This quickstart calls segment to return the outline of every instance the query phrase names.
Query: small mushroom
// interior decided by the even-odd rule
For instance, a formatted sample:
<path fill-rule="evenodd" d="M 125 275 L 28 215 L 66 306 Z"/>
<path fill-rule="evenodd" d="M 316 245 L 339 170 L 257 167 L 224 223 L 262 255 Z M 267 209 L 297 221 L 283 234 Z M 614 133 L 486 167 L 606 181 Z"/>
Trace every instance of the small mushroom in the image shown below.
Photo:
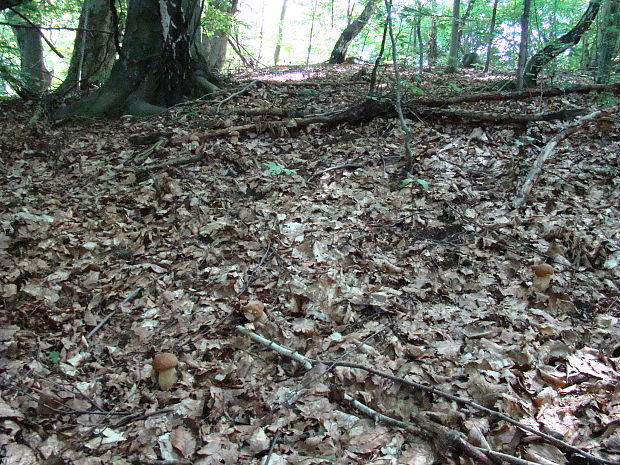
<path fill-rule="evenodd" d="M 173 353 L 159 353 L 154 357 L 153 362 L 154 377 L 156 378 L 156 382 L 161 390 L 170 390 L 176 381 L 177 377 L 176 368 L 178 364 L 178 359 Z"/>
<path fill-rule="evenodd" d="M 546 291 L 549 287 L 552 275 L 556 272 L 555 268 L 548 264 L 544 263 L 534 267 L 534 271 L 535 275 L 533 281 L 533 286 L 537 291 L 542 292 Z"/>
<path fill-rule="evenodd" d="M 251 300 L 244 305 L 241 309 L 242 313 L 247 320 L 254 323 L 265 323 L 268 319 L 266 314 L 264 310 L 265 305 L 261 302 L 257 300 Z"/>

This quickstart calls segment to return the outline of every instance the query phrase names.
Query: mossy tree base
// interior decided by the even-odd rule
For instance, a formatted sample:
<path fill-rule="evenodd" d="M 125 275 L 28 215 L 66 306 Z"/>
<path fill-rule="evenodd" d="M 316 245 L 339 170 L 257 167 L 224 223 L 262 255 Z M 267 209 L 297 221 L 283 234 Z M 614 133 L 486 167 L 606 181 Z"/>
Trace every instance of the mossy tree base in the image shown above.
<path fill-rule="evenodd" d="M 130 0 L 127 23 L 121 56 L 113 66 L 110 77 L 102 87 L 83 99 L 58 111 L 55 116 L 60 119 L 76 116 L 105 117 L 116 117 L 127 114 L 137 116 L 148 116 L 160 113 L 169 107 L 185 100 L 199 97 L 217 90 L 217 78 L 207 70 L 207 61 L 202 49 L 199 24 L 200 2 L 188 0 Z"/>

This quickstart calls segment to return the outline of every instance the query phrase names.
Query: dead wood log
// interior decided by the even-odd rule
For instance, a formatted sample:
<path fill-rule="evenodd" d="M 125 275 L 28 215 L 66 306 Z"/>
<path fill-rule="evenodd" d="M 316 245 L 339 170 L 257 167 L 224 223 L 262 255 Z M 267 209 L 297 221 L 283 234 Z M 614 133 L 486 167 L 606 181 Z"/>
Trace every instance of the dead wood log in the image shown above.
<path fill-rule="evenodd" d="M 606 84 L 596 84 L 585 86 L 575 86 L 562 89 L 557 88 L 529 89 L 521 91 L 484 93 L 465 96 L 459 96 L 443 99 L 418 99 L 408 102 L 409 106 L 412 104 L 423 107 L 442 107 L 462 103 L 472 103 L 486 101 L 520 100 L 532 98 L 561 96 L 571 94 L 580 94 L 592 92 L 612 92 L 620 95 L 620 83 Z"/>

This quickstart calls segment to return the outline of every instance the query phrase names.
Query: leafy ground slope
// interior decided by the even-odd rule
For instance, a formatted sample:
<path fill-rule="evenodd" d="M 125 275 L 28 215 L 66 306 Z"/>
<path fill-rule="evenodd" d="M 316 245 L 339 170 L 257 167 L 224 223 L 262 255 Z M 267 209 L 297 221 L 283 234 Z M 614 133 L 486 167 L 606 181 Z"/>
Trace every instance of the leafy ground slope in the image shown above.
<path fill-rule="evenodd" d="M 392 418 L 408 421 L 419 412 L 468 438 L 469 442 L 541 464 L 585 463 L 559 447 L 493 416 L 356 369 L 316 367 L 310 370 L 236 331 L 237 324 L 310 358 L 356 362 L 474 401 L 607 460 L 620 459 L 620 138 L 618 120 L 579 131 L 559 146 L 525 207 L 515 210 L 509 205 L 541 147 L 567 123 L 541 122 L 524 127 L 467 125 L 437 121 L 410 120 L 414 149 L 421 161 L 413 183 L 402 187 L 402 132 L 396 120 L 376 120 L 362 126 L 268 129 L 275 117 L 251 115 L 266 109 L 322 112 L 356 103 L 365 93 L 367 84 L 333 68 L 325 74 L 316 70 L 309 81 L 290 81 L 297 75 L 261 76 L 261 81 L 224 102 L 233 90 L 203 103 L 179 106 L 158 119 L 26 124 L 33 109 L 13 102 L 1 103 L 0 229 L 0 453 L 4 464 L 237 464 L 268 462 L 272 464 L 423 464 L 455 462 L 434 437 L 379 422 L 344 400 L 345 394 Z M 511 114 L 596 107 L 601 96 L 589 95 L 462 106 L 471 109 Z M 159 351 L 172 351 L 180 359 L 179 380 L 170 392 L 157 391 L 151 380 L 151 359 Z M 533 267 L 546 261 L 559 270 L 545 293 L 532 289 Z M 415 84 L 429 95 L 449 95 L 456 87 L 428 74 Z M 137 170 L 172 159 L 203 154 L 203 161 L 141 173 Z M 213 136 L 214 131 L 264 120 L 263 131 Z M 165 141 L 146 155 L 138 137 L 158 132 Z M 36 409 L 42 392 L 56 396 L 56 412 Z M 246 310 L 264 305 L 267 321 L 249 323 Z M 478 84 L 462 77 L 461 89 Z"/>

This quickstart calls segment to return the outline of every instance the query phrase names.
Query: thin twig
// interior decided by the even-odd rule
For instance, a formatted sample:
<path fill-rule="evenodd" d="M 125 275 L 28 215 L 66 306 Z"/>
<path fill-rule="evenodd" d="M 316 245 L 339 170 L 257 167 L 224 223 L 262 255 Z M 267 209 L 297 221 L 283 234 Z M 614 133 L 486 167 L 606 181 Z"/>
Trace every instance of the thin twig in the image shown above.
<path fill-rule="evenodd" d="M 108 314 L 90 331 L 86 337 L 87 341 L 89 339 L 96 333 L 114 316 L 116 312 L 116 309 Z"/>
<path fill-rule="evenodd" d="M 391 0 L 384 0 L 387 12 L 387 22 L 389 35 L 392 47 L 391 48 L 395 81 L 395 92 L 396 96 L 395 103 L 395 108 L 397 112 L 401 129 L 405 132 L 404 144 L 406 159 L 406 174 L 411 173 L 413 162 L 413 156 L 410 142 L 412 138 L 412 132 L 407 123 L 404 117 L 402 107 L 402 95 L 400 74 L 396 56 L 397 48 L 392 25 L 391 10 L 392 4 Z"/>
<path fill-rule="evenodd" d="M 103 318 L 88 334 L 86 337 L 87 341 L 89 339 L 103 327 L 115 314 L 117 310 L 114 310 Z M 126 303 L 134 299 L 143 289 L 139 287 L 131 291 L 130 291 L 120 304 L 121 306 Z"/>
<path fill-rule="evenodd" d="M 313 364 L 311 360 L 299 353 L 290 349 L 286 348 L 247 329 L 239 325 L 235 326 L 236 330 L 253 340 L 270 348 L 281 354 L 298 362 L 303 365 L 306 369 L 310 370 L 312 368 Z"/>
<path fill-rule="evenodd" d="M 280 431 L 276 431 L 276 432 L 272 441 L 267 455 L 265 461 L 263 465 L 269 465 L 269 463 L 275 447 L 279 440 L 280 436 Z"/>
<path fill-rule="evenodd" d="M 41 28 L 33 23 L 32 21 L 22 14 L 13 8 L 10 7 L 9 10 L 24 20 L 37 30 L 39 34 L 47 44 L 53 52 L 57 54 L 61 58 L 65 58 L 45 36 L 41 30 Z"/>
<path fill-rule="evenodd" d="M 133 422 L 142 420 L 154 416 L 166 413 L 169 413 L 175 411 L 172 409 L 164 409 L 162 410 L 158 410 L 153 412 L 141 414 L 135 414 L 127 417 L 117 423 L 117 424 L 113 425 L 113 428 L 118 428 L 126 425 Z"/>
<path fill-rule="evenodd" d="M 216 107 L 216 113 L 219 113 L 220 109 L 223 104 L 237 96 L 242 94 L 244 93 L 258 82 L 259 81 L 253 80 L 255 81 L 252 81 L 247 85 L 238 91 L 233 93 L 219 102 Z"/>
<path fill-rule="evenodd" d="M 518 191 L 513 202 L 513 207 L 517 208 L 523 205 L 525 201 L 532 189 L 542 170 L 543 166 L 546 162 L 553 154 L 557 146 L 561 141 L 585 126 L 589 122 L 597 119 L 608 114 L 616 113 L 620 107 L 614 107 L 613 109 L 604 111 L 599 110 L 582 117 L 554 136 L 544 147 L 533 164 L 526 177 L 525 181 Z"/>

